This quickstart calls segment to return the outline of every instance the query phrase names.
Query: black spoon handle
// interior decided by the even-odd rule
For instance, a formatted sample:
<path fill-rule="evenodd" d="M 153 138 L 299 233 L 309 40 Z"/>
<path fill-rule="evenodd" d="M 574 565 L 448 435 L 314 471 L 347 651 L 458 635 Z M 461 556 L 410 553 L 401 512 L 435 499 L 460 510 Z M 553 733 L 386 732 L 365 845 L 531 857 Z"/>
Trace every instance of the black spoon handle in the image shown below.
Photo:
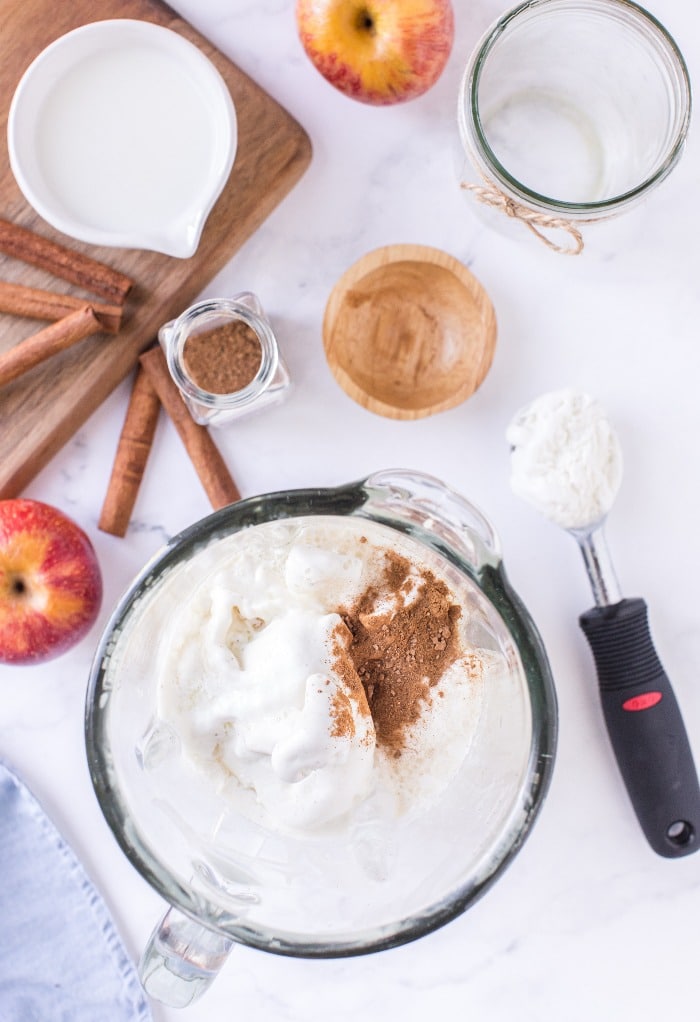
<path fill-rule="evenodd" d="M 700 787 L 691 749 L 679 707 L 669 680 L 659 659 L 649 632 L 646 603 L 641 599 L 624 599 L 612 605 L 594 608 L 581 615 L 579 622 L 592 650 L 597 670 L 603 713 L 616 758 L 639 822 L 650 845 L 659 855 L 670 858 L 684 856 L 700 848 Z"/>

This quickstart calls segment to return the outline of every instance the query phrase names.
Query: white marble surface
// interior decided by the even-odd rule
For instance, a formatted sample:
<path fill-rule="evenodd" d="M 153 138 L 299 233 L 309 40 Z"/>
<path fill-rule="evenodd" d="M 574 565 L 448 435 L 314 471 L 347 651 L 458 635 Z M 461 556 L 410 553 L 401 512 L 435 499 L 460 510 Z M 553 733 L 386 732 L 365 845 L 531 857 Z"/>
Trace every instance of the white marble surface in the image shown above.
<path fill-rule="evenodd" d="M 434 473 L 481 506 L 499 531 L 510 576 L 542 632 L 556 680 L 560 707 L 560 744 L 551 791 L 529 841 L 498 884 L 459 920 L 414 944 L 365 958 L 320 962 L 285 959 L 240 947 L 206 997 L 183 1013 L 153 1004 L 155 1022 L 250 1019 L 262 1021 L 473 1019 L 495 1022 L 608 1022 L 692 1016 L 697 997 L 697 920 L 700 916 L 700 856 L 665 861 L 649 850 L 633 815 L 602 725 L 592 660 L 576 619 L 592 602 L 576 543 L 511 496 L 504 431 L 513 412 L 540 392 L 568 384 L 589 390 L 603 402 L 620 433 L 627 468 L 607 532 L 624 594 L 645 596 L 657 645 L 673 681 L 692 742 L 700 757 L 700 611 L 695 589 L 700 550 L 697 436 L 700 432 L 697 245 L 700 228 L 700 133 L 693 131 L 681 165 L 644 207 L 617 225 L 589 231 L 586 251 L 578 260 L 555 256 L 525 233 L 517 241 L 485 226 L 456 184 L 456 92 L 464 63 L 479 34 L 504 7 L 495 0 L 456 3 L 457 39 L 445 74 L 425 98 L 380 110 L 349 101 L 327 85 L 307 62 L 296 37 L 292 0 L 177 0 L 175 6 L 295 115 L 313 139 L 314 161 L 300 183 L 206 290 L 207 296 L 256 291 L 271 317 L 297 386 L 288 403 L 216 436 L 243 494 L 353 480 L 382 467 L 405 466 Z M 92 634 L 70 653 L 41 667 L 0 668 L 0 753 L 16 766 L 53 816 L 103 892 L 134 958 L 164 906 L 121 855 L 98 809 L 87 773 L 82 734 L 85 685 L 93 649 L 112 605 L 142 564 L 169 537 L 210 510 L 171 423 L 162 420 L 129 533 L 123 541 L 98 532 L 97 522 L 129 390 L 125 382 L 27 489 L 25 495 L 55 504 L 79 521 L 95 544 L 106 582 L 104 607 Z M 402 241 L 441 247 L 466 263 L 491 294 L 499 322 L 498 346 L 492 369 L 478 394 L 457 409 L 413 423 L 397 423 L 362 410 L 341 392 L 324 362 L 320 327 L 325 303 L 336 278 L 358 257 L 376 246 Z M 694 77 L 700 70 L 700 18 L 684 0 L 656 0 L 651 10 L 674 33 Z"/>

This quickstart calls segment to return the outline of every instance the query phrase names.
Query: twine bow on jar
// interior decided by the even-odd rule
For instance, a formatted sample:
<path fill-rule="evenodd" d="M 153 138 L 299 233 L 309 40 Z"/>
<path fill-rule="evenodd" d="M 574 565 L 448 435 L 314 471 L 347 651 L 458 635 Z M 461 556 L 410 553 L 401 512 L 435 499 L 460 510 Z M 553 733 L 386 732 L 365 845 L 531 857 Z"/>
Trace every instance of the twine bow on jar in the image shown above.
<path fill-rule="evenodd" d="M 510 218 L 518 220 L 551 250 L 563 255 L 579 255 L 584 247 L 582 234 L 570 220 L 534 211 L 512 199 L 493 184 L 480 185 L 463 181 L 460 187 L 472 193 L 477 200 L 483 204 L 500 211 Z M 544 234 L 543 230 L 563 231 L 570 236 L 571 244 L 559 245 Z"/>

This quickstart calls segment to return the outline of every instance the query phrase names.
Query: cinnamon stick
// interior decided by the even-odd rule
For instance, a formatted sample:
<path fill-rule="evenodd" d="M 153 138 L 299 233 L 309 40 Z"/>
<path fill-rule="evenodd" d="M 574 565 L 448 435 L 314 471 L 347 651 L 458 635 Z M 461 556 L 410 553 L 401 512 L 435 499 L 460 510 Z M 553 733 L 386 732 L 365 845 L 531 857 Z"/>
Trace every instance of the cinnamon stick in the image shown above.
<path fill-rule="evenodd" d="M 0 386 L 3 386 L 26 372 L 43 361 L 83 339 L 100 331 L 102 327 L 90 306 L 84 305 L 76 311 L 53 323 L 0 354 Z"/>
<path fill-rule="evenodd" d="M 11 222 L 0 219 L 0 251 L 7 255 L 43 269 L 111 302 L 123 303 L 133 283 L 127 276 L 96 260 Z"/>
<path fill-rule="evenodd" d="M 219 451 L 206 427 L 194 422 L 168 370 L 165 356 L 160 346 L 155 346 L 141 355 L 140 362 L 146 372 L 159 399 L 174 424 L 214 509 L 222 507 L 239 500 L 240 494 Z"/>
<path fill-rule="evenodd" d="M 61 294 L 50 291 L 7 282 L 0 281 L 0 312 L 24 317 L 53 321 L 64 318 L 71 312 L 81 308 L 87 304 L 85 299 L 70 295 Z M 115 334 L 120 329 L 123 310 L 122 305 L 94 303 L 91 306 L 96 317 L 104 329 Z"/>
<path fill-rule="evenodd" d="M 161 404 L 144 367 L 138 366 L 120 436 L 106 495 L 98 523 L 100 530 L 122 538 L 126 533 L 153 441 Z"/>

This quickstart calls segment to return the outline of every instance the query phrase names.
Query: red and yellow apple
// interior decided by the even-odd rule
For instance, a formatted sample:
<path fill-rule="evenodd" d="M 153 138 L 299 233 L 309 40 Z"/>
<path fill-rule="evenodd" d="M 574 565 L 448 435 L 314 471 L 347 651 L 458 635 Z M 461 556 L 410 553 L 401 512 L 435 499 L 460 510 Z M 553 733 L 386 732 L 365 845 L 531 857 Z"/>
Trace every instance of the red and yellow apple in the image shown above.
<path fill-rule="evenodd" d="M 306 53 L 319 72 L 334 86 L 346 95 L 368 104 L 387 105 L 412 99 L 424 93 L 437 81 L 450 55 L 454 38 L 454 17 L 450 0 L 297 0 L 296 17 L 298 32 Z"/>
<path fill-rule="evenodd" d="M 95 551 L 88 537 L 76 523 L 54 507 L 34 500 L 20 498 L 0 501 L 0 662 L 15 664 L 40 663 L 67 651 L 85 635 L 96 619 L 102 601 L 102 579 Z"/>

